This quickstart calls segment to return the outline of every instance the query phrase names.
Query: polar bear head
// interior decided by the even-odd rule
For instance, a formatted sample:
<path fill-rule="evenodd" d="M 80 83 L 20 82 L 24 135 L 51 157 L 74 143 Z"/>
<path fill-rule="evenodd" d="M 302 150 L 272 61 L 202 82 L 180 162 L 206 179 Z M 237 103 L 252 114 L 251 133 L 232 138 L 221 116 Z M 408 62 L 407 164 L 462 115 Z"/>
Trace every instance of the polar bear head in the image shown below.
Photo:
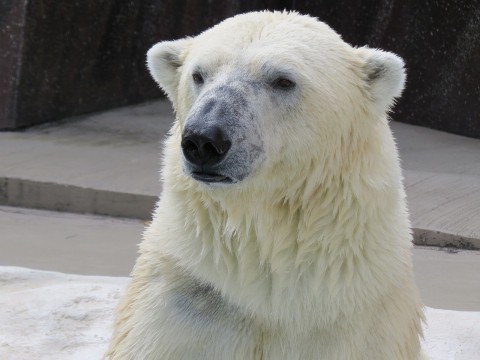
<path fill-rule="evenodd" d="M 327 25 L 311 17 L 289 12 L 255 12 L 236 16 L 226 20 L 196 37 L 158 43 L 149 50 L 147 57 L 150 72 L 172 102 L 177 115 L 178 149 L 184 176 L 209 188 L 228 187 L 253 182 L 259 187 L 258 176 L 266 187 L 284 186 L 298 180 L 298 175 L 313 177 L 319 182 L 352 168 L 358 153 L 377 123 L 385 122 L 386 114 L 402 91 L 405 82 L 404 63 L 399 57 L 391 53 L 369 48 L 353 48 Z"/>

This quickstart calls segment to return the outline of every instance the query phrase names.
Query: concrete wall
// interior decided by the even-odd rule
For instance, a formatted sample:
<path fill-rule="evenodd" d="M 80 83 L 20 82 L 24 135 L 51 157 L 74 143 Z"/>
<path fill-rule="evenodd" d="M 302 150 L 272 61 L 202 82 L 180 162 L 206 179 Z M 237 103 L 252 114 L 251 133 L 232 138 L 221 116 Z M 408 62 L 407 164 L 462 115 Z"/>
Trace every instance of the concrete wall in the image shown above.
<path fill-rule="evenodd" d="M 425 0 L 322 0 L 318 1 L 246 0 L 211 0 L 207 1 L 181 0 L 145 0 L 140 2 L 114 0 L 61 2 L 53 0 L 0 0 L 0 129 L 17 128 L 79 114 L 142 101 L 161 96 L 145 69 L 145 52 L 154 42 L 195 34 L 234 14 L 258 9 L 293 9 L 316 16 L 329 24 L 353 45 L 368 45 L 394 51 L 405 58 L 408 69 L 408 87 L 393 116 L 397 120 L 480 138 L 480 0 Z"/>

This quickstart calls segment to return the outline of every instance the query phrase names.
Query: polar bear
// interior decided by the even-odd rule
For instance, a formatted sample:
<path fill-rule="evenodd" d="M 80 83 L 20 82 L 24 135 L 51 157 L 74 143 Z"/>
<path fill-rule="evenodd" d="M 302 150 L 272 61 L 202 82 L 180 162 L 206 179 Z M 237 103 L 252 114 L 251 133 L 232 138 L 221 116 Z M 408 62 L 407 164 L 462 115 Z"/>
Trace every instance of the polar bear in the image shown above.
<path fill-rule="evenodd" d="M 404 62 L 394 54 L 373 49 L 351 47 L 333 30 L 317 19 L 292 12 L 264 12 L 242 14 L 224 21 L 196 37 L 158 43 L 148 51 L 148 69 L 173 104 L 177 116 L 165 146 L 163 173 L 164 188 L 151 224 L 146 231 L 126 294 L 119 307 L 113 336 L 107 356 L 111 359 L 161 359 L 165 360 L 222 359 L 302 360 L 315 359 L 409 360 L 422 358 L 419 343 L 423 310 L 412 276 L 411 235 L 397 151 L 386 116 L 405 83 Z"/>

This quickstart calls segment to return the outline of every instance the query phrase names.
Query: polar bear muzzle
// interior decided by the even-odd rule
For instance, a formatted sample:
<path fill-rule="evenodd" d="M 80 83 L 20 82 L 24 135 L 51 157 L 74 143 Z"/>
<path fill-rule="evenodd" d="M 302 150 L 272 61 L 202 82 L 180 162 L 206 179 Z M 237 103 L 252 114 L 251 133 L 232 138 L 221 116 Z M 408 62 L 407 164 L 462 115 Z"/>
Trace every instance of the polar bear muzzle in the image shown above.
<path fill-rule="evenodd" d="M 181 144 L 184 156 L 189 163 L 192 169 L 191 174 L 195 179 L 205 182 L 232 182 L 231 178 L 215 172 L 214 169 L 225 157 L 231 146 L 231 142 L 221 127 L 215 124 L 208 126 L 197 126 L 190 124 L 184 130 Z"/>
<path fill-rule="evenodd" d="M 236 183 L 244 179 L 251 173 L 259 159 L 263 150 L 262 142 L 253 108 L 249 105 L 248 86 L 240 81 L 228 81 L 228 84 L 219 84 L 213 87 L 195 100 L 184 122 L 182 134 L 181 145 L 183 156 L 183 166 L 184 172 L 195 180 L 210 184 L 229 184 Z"/>

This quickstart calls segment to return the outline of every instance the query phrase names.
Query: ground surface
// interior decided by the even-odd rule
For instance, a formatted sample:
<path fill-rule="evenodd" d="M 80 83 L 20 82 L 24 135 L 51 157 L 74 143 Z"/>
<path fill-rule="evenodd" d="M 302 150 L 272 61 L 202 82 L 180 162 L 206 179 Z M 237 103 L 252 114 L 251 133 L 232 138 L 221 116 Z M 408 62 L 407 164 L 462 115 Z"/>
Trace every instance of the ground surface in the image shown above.
<path fill-rule="evenodd" d="M 111 331 L 113 309 L 126 284 L 127 278 L 113 278 L 70 275 L 11 267 L 0 267 L 0 306 L 3 310 L 0 314 L 0 359 L 5 360 L 81 360 L 100 359 L 106 348 Z M 461 312 L 433 309 L 429 308 L 426 313 L 429 326 L 425 328 L 425 340 L 423 346 L 433 360 L 472 360 L 480 358 L 480 312 Z"/>
<path fill-rule="evenodd" d="M 142 232 L 146 224 L 138 220 L 122 219 L 88 215 L 70 214 L 47 211 L 6 207 L 0 207 L 0 265 L 17 266 L 46 270 L 87 275 L 118 276 L 128 276 L 133 266 L 137 253 L 137 245 L 141 239 Z M 480 251 L 451 250 L 432 247 L 414 247 L 413 254 L 416 280 L 425 304 L 436 308 L 480 311 Z"/>
<path fill-rule="evenodd" d="M 173 118 L 169 104 L 162 101 L 81 117 L 50 125 L 44 125 L 24 131 L 0 133 L 0 206 L 0 220 L 0 309 L 0 359 L 16 360 L 37 359 L 98 359 L 104 351 L 109 334 L 113 307 L 121 293 L 136 257 L 137 246 L 161 189 L 159 178 L 161 140 L 165 137 Z M 448 245 L 480 249 L 480 141 L 404 124 L 392 122 L 391 126 L 398 140 L 415 239 L 419 244 Z M 480 252 L 417 246 L 413 251 L 416 281 L 426 306 L 448 310 L 427 309 L 429 326 L 426 330 L 426 346 L 433 359 L 480 360 Z M 61 272 L 55 273 L 8 267 L 15 266 Z M 64 213 L 24 208 L 46 209 L 73 212 Z M 72 213 L 88 213 L 97 215 L 81 215 Z M 134 220 L 119 217 L 139 218 Z"/>
<path fill-rule="evenodd" d="M 148 219 L 161 189 L 159 178 L 161 140 L 165 138 L 173 119 L 171 107 L 165 100 L 80 117 L 59 123 L 47 124 L 20 132 L 0 132 L 0 204 L 15 206 Z M 455 135 L 392 121 L 391 126 L 397 139 L 405 175 L 405 182 L 412 222 L 417 242 L 433 245 L 453 244 L 480 249 L 480 140 Z"/>

